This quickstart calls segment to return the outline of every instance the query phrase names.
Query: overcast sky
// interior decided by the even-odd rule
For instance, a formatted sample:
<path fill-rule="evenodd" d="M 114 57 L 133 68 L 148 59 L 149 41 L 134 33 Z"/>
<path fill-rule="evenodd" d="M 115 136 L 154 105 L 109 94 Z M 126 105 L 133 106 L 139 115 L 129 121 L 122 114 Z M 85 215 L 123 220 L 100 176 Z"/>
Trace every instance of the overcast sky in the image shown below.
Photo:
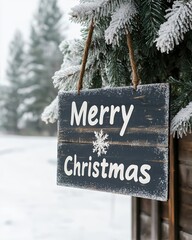
<path fill-rule="evenodd" d="M 37 9 L 39 0 L 0 0 L 0 83 L 2 83 L 6 80 L 5 77 L 5 71 L 7 63 L 8 51 L 9 44 L 13 37 L 16 30 L 20 30 L 23 34 L 27 42 L 30 29 L 31 21 L 36 10 Z M 71 38 L 77 37 L 79 34 L 79 28 L 78 24 L 73 23 L 73 25 L 69 20 L 69 16 L 68 14 L 71 8 L 79 3 L 79 0 L 58 0 L 59 4 L 61 8 L 64 12 L 66 17 L 66 21 L 69 21 L 68 37 Z"/>

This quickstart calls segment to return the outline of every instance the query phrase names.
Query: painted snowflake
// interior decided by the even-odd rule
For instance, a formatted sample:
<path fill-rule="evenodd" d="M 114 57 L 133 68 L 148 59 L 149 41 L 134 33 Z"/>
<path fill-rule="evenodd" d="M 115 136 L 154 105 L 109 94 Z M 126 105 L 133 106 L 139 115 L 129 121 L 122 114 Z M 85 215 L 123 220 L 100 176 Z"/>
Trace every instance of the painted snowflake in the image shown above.
<path fill-rule="evenodd" d="M 107 152 L 108 147 L 109 149 L 109 142 L 107 141 L 108 137 L 108 134 L 104 134 L 102 128 L 100 132 L 98 132 L 94 131 L 95 137 L 96 137 L 96 141 L 93 141 L 93 152 L 96 152 L 98 156 L 98 157 L 102 155 L 102 154 L 106 154 Z"/>

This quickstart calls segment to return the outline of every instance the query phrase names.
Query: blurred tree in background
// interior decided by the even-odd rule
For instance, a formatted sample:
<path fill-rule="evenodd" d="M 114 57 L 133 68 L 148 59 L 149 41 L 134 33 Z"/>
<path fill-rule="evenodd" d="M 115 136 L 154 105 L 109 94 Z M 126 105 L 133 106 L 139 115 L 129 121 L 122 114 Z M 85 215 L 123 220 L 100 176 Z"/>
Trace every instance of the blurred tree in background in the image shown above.
<path fill-rule="evenodd" d="M 30 134 L 47 134 L 52 135 L 56 133 L 56 124 L 52 125 L 45 125 L 40 118 L 42 111 L 47 104 L 54 99 L 57 94 L 52 83 L 51 79 L 55 71 L 58 69 L 62 62 L 62 55 L 59 49 L 59 44 L 65 37 L 64 33 L 66 28 L 65 24 L 62 21 L 63 17 L 63 13 L 59 8 L 57 0 L 40 0 L 39 5 L 31 23 L 30 39 L 28 41 L 26 52 L 24 56 L 24 45 L 21 34 L 17 33 L 10 47 L 7 75 L 7 79 L 10 84 L 6 88 L 4 96 L 1 102 L 4 103 L 4 110 L 1 117 L 2 121 L 1 128 L 11 133 L 15 133 Z"/>
<path fill-rule="evenodd" d="M 7 79 L 9 82 L 9 86 L 4 87 L 1 91 L 1 126 L 7 131 L 17 134 L 19 133 L 19 127 L 20 119 L 22 115 L 21 105 L 23 101 L 22 96 L 19 92 L 23 86 L 24 82 L 25 74 L 25 65 L 24 67 L 25 62 L 24 41 L 21 32 L 17 31 L 14 36 L 9 48 L 8 66 L 6 74 L 7 75 Z"/>
<path fill-rule="evenodd" d="M 26 128 L 36 132 L 41 133 L 46 130 L 51 134 L 54 134 L 56 130 L 56 125 L 51 126 L 47 126 L 40 121 L 40 116 L 42 111 L 46 104 L 55 98 L 56 92 L 52 84 L 51 78 L 60 65 L 62 61 L 62 55 L 58 47 L 60 43 L 64 38 L 63 34 L 63 30 L 61 26 L 61 20 L 63 15 L 57 4 L 57 0 L 41 0 L 36 14 L 35 15 L 32 23 L 31 30 L 29 48 L 27 62 L 26 87 L 23 93 L 26 99 L 25 104 L 25 112 L 24 117 L 26 124 Z"/>

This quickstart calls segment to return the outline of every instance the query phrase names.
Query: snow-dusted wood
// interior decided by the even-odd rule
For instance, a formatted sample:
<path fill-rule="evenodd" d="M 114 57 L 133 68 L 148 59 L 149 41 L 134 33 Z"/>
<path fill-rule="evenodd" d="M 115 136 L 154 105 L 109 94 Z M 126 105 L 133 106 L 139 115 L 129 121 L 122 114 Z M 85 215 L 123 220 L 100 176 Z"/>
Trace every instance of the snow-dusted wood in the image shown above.
<path fill-rule="evenodd" d="M 79 96 L 76 92 L 60 92 L 59 96 L 58 147 L 58 164 L 57 181 L 59 185 L 71 186 L 132 195 L 132 196 L 141 197 L 165 201 L 167 200 L 168 182 L 168 151 L 169 119 L 169 84 L 152 84 L 139 86 L 136 92 L 132 87 L 100 89 L 96 90 L 82 90 Z"/>

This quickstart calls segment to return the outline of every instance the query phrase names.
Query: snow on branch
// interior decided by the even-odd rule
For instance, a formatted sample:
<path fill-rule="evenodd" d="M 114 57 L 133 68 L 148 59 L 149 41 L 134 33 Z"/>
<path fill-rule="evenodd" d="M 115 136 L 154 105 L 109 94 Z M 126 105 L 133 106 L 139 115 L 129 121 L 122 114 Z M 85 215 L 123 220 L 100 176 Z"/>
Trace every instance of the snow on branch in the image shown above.
<path fill-rule="evenodd" d="M 80 40 L 81 39 L 77 39 L 67 40 L 65 39 L 60 43 L 59 48 L 63 55 L 63 62 L 61 68 L 63 69 L 70 66 L 74 66 L 79 65 L 80 62 L 82 58 L 82 56 L 81 52 L 84 47 L 84 41 Z"/>
<path fill-rule="evenodd" d="M 54 76 L 52 77 L 53 81 L 53 83 L 54 87 L 59 89 L 59 90 L 63 89 L 68 90 L 65 87 L 69 79 L 75 75 L 75 74 L 79 74 L 81 66 L 82 65 L 78 65 L 76 66 L 72 66 L 65 69 L 60 69 L 60 70 L 55 72 Z"/>
<path fill-rule="evenodd" d="M 113 12 L 116 7 L 123 3 L 123 0 L 96 0 L 98 1 L 94 1 L 86 2 L 82 3 L 76 6 L 71 9 L 72 10 L 70 14 L 72 19 L 73 20 L 78 22 L 85 21 L 94 17 L 96 19 L 101 17 L 108 16 Z"/>
<path fill-rule="evenodd" d="M 130 2 L 123 4 L 121 4 L 119 8 L 112 14 L 112 19 L 108 28 L 106 29 L 105 34 L 105 40 L 107 44 L 111 44 L 113 43 L 114 45 L 118 44 L 119 34 L 120 30 L 125 29 L 125 28 L 127 25 L 130 31 L 131 29 L 131 21 L 136 14 L 137 14 L 137 10 L 133 2 L 131 0 Z"/>
<path fill-rule="evenodd" d="M 54 123 L 58 118 L 58 95 L 52 102 L 52 103 L 45 108 L 41 116 L 42 121 L 44 121 L 47 125 L 50 121 L 50 123 Z"/>
<path fill-rule="evenodd" d="M 171 134 L 173 134 L 174 138 L 177 132 L 177 138 L 181 137 L 182 139 L 183 134 L 186 135 L 187 133 L 191 133 L 191 127 L 192 107 L 192 102 L 190 102 L 186 107 L 181 109 L 172 120 L 171 125 Z"/>
<path fill-rule="evenodd" d="M 119 6 L 125 2 L 125 0 L 106 0 L 101 2 L 97 12 L 98 13 L 98 17 L 110 16 L 108 15 L 115 11 L 115 9 L 121 7 Z"/>
<path fill-rule="evenodd" d="M 192 27 L 192 2 L 191 0 L 189 1 L 174 1 L 172 8 L 167 10 L 167 13 L 165 17 L 168 20 L 162 24 L 158 32 L 158 36 L 156 40 L 155 39 L 157 49 L 161 51 L 162 53 L 165 52 L 169 53 L 168 52 L 174 49 L 174 46 L 179 44 L 184 38 L 184 34 L 189 31 Z"/>
<path fill-rule="evenodd" d="M 94 15 L 97 10 L 103 2 L 106 2 L 106 0 L 100 0 L 102 1 L 93 2 L 83 3 L 76 6 L 71 9 L 73 11 L 70 14 L 73 20 L 78 21 L 86 21 L 87 19 L 91 19 Z"/>

